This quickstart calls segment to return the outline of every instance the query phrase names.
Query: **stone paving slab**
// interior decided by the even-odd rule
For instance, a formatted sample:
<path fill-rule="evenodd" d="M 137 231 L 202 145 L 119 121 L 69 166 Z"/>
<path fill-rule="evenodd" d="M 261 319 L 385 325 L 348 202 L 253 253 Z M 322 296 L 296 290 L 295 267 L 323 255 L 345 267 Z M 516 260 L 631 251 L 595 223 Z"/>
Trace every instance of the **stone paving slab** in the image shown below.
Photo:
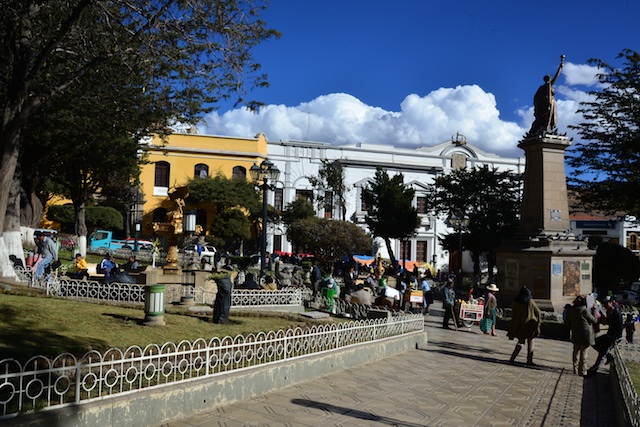
<path fill-rule="evenodd" d="M 602 427 L 615 425 L 608 374 L 604 368 L 596 377 L 584 378 L 572 373 L 570 342 L 541 338 L 536 340 L 535 367 L 525 367 L 526 354 L 521 353 L 519 362 L 512 366 L 507 362 L 516 342 L 507 340 L 505 331 L 499 331 L 498 338 L 483 334 L 477 326 L 458 330 L 442 330 L 439 310 L 432 310 L 431 315 L 424 317 L 429 339 L 429 346 L 379 361 L 325 376 L 319 380 L 296 385 L 230 405 L 211 407 L 210 411 L 183 420 L 164 423 L 163 427 L 210 426 L 230 427 L 383 426 L 595 426 Z M 596 355 L 592 349 L 588 355 L 588 363 L 593 363 Z"/>

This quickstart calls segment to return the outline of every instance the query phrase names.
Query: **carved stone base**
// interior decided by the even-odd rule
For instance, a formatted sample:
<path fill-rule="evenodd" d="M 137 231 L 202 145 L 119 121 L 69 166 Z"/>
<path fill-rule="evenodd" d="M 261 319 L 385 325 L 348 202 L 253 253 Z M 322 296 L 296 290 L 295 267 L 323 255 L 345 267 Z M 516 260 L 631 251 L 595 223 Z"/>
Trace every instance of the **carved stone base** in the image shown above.
<path fill-rule="evenodd" d="M 508 306 L 522 286 L 527 286 L 532 292 L 534 298 L 542 310 L 561 312 L 566 304 L 570 303 L 574 300 L 576 295 L 591 293 L 593 288 L 592 276 L 593 256 L 595 252 L 587 247 L 587 242 L 568 238 L 547 238 L 541 237 L 527 240 L 514 240 L 507 242 L 496 251 L 496 262 L 499 273 L 496 277 L 497 284 L 500 289 L 499 297 L 501 305 Z"/>

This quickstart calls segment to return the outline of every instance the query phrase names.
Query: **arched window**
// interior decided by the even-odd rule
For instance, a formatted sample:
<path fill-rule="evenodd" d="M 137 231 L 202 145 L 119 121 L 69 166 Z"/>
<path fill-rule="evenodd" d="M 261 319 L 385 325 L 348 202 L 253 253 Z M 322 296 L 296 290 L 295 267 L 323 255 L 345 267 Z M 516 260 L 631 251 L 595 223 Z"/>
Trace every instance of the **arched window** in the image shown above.
<path fill-rule="evenodd" d="M 234 166 L 232 172 L 232 178 L 239 178 L 246 179 L 246 168 L 241 166 Z"/>
<path fill-rule="evenodd" d="M 194 168 L 194 178 L 205 178 L 207 177 L 209 173 L 209 169 L 208 165 L 204 164 L 196 164 Z"/>
<path fill-rule="evenodd" d="M 160 196 L 166 196 L 168 192 L 169 185 L 170 179 L 170 166 L 168 162 L 163 161 L 157 162 L 155 164 L 154 190 L 153 195 Z"/>

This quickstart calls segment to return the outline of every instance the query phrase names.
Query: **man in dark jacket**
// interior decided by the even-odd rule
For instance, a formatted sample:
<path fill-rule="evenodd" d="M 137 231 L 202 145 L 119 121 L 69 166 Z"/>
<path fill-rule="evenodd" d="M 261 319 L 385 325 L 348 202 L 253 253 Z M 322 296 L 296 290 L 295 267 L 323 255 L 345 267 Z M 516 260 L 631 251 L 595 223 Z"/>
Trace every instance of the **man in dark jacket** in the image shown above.
<path fill-rule="evenodd" d="M 621 340 L 623 331 L 623 324 L 622 315 L 611 296 L 607 296 L 604 301 L 604 306 L 607 312 L 606 317 L 603 322 L 608 324 L 608 331 L 604 334 L 596 338 L 594 347 L 598 352 L 598 356 L 594 365 L 587 371 L 587 375 L 594 375 L 597 371 L 606 356 L 608 364 L 611 361 L 612 357 L 609 353 L 611 349 L 615 346 L 617 342 Z"/>

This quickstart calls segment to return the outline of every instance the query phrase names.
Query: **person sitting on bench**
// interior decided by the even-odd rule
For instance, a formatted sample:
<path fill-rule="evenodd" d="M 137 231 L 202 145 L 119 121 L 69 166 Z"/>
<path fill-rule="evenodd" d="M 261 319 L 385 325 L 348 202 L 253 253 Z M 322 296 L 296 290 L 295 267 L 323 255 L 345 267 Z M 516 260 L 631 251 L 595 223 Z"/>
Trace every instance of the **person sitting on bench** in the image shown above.
<path fill-rule="evenodd" d="M 613 357 L 610 352 L 617 343 L 622 340 L 623 324 L 622 315 L 611 296 L 607 296 L 604 301 L 604 306 L 606 310 L 606 317 L 601 317 L 600 322 L 609 324 L 608 331 L 604 334 L 599 336 L 595 339 L 595 343 L 593 347 L 598 351 L 598 356 L 593 366 L 586 373 L 590 376 L 595 374 L 605 358 L 606 357 L 608 365 L 612 361 Z"/>

